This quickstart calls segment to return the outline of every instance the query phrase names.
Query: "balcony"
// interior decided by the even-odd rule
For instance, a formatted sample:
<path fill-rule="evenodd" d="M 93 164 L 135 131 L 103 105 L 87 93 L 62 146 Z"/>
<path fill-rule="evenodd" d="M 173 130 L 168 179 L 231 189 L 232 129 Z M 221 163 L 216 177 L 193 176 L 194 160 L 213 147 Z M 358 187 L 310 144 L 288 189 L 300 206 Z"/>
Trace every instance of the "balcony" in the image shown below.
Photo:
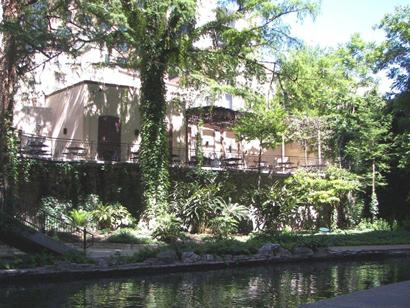
<path fill-rule="evenodd" d="M 206 148 L 202 148 L 202 155 L 197 155 L 197 150 L 193 148 L 179 147 L 173 147 L 170 156 L 170 165 L 174 167 L 195 167 L 199 165 L 202 156 L 202 167 L 205 169 L 216 170 L 227 170 L 260 171 L 264 173 L 272 173 L 285 174 L 292 173 L 295 169 L 317 170 L 325 168 L 327 164 L 320 161 L 316 158 L 309 158 L 298 156 L 264 155 L 259 166 L 259 158 L 258 154 L 253 152 L 231 151 L 217 151 Z M 134 143 L 100 144 L 90 141 L 20 134 L 20 157 L 25 158 L 53 161 L 94 162 L 113 162 L 138 163 L 138 151 L 139 145 Z"/>

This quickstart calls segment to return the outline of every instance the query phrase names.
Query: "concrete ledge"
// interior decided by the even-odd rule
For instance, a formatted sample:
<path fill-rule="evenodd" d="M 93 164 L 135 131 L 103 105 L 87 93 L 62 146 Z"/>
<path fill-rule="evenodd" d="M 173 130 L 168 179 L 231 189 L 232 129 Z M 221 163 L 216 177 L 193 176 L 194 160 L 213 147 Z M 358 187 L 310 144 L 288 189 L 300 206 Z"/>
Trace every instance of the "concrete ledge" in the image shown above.
<path fill-rule="evenodd" d="M 261 265 L 280 263 L 284 263 L 299 262 L 307 260 L 323 260 L 348 259 L 348 260 L 373 257 L 406 256 L 410 256 L 410 245 L 396 245 L 392 246 L 365 246 L 357 247 L 352 250 L 351 247 L 334 247 L 318 249 L 313 255 L 292 255 L 286 256 L 264 255 L 258 255 L 222 256 L 219 260 L 207 261 L 202 260 L 194 263 L 184 263 L 180 261 L 168 264 L 145 261 L 147 262 L 119 265 L 98 265 L 65 263 L 63 262 L 53 265 L 44 267 L 28 269 L 22 269 L 0 270 L 0 284 L 13 282 L 44 279 L 61 281 L 100 277 L 127 276 L 141 274 L 159 274 L 167 272 L 192 271 L 196 271 L 216 269 L 238 266 Z"/>
<path fill-rule="evenodd" d="M 350 294 L 338 296 L 332 299 L 322 300 L 312 304 L 308 304 L 299 306 L 305 308 L 388 308 L 405 308 L 410 307 L 410 281 L 403 282 L 397 283 L 361 291 L 354 292 Z"/>

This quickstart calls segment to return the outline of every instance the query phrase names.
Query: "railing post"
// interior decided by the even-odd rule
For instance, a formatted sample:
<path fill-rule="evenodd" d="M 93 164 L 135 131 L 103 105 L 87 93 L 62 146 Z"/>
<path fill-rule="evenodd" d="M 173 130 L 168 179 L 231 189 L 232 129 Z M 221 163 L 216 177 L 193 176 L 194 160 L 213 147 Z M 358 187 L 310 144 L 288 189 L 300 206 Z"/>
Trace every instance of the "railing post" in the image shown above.
<path fill-rule="evenodd" d="M 87 233 L 85 226 L 83 229 L 83 247 L 84 253 L 86 253 L 87 245 L 86 240 L 87 242 L 86 235 L 87 237 L 86 231 Z"/>

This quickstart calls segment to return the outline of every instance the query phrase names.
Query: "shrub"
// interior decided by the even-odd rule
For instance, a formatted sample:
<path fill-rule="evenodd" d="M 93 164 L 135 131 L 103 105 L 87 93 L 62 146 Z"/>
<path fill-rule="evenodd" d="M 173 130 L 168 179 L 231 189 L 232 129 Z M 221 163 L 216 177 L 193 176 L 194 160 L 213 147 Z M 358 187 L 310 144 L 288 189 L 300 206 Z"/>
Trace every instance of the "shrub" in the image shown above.
<path fill-rule="evenodd" d="M 182 233 L 181 226 L 181 220 L 176 217 L 174 213 L 161 213 L 157 218 L 156 225 L 155 229 L 152 234 L 154 238 L 161 240 L 165 242 L 174 242 L 181 237 Z"/>
<path fill-rule="evenodd" d="M 356 226 L 356 230 L 363 231 L 391 231 L 393 226 L 389 224 L 389 222 L 380 218 L 381 219 L 375 219 L 372 221 L 368 219 L 363 220 Z"/>
<path fill-rule="evenodd" d="M 69 212 L 69 215 L 75 225 L 79 227 L 86 227 L 92 215 L 91 213 L 81 209 L 78 210 L 74 209 Z"/>
<path fill-rule="evenodd" d="M 248 217 L 248 209 L 245 207 L 236 203 L 232 203 L 230 199 L 227 204 L 222 198 L 217 198 L 214 202 L 214 211 L 216 216 L 210 219 L 210 226 L 213 233 L 220 237 L 226 237 L 233 234 L 237 231 L 239 222 L 247 217 Z"/>
<path fill-rule="evenodd" d="M 92 213 L 93 220 L 95 221 L 99 229 L 106 229 L 115 230 L 122 226 L 129 226 L 133 224 L 134 220 L 132 216 L 126 208 L 119 203 L 115 203 L 111 205 L 109 204 L 103 205 L 105 204 L 100 204 Z"/>
<path fill-rule="evenodd" d="M 60 217 L 64 220 L 69 221 L 69 219 L 67 216 L 69 212 L 73 207 L 72 203 L 68 201 L 62 201 L 53 197 L 46 197 L 41 200 L 40 205 L 40 209 L 49 214 L 56 217 Z"/>
<path fill-rule="evenodd" d="M 80 203 L 79 208 L 90 212 L 95 210 L 98 206 L 102 204 L 102 203 L 98 195 L 94 194 L 90 194 L 88 195 L 80 201 Z"/>

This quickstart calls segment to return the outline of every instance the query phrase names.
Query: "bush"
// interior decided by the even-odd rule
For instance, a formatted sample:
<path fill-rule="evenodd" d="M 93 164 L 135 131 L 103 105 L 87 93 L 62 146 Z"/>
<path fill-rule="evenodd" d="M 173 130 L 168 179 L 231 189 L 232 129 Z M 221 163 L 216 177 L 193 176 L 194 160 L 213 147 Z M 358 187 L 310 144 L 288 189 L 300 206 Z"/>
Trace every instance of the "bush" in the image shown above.
<path fill-rule="evenodd" d="M 53 197 L 46 197 L 41 200 L 40 205 L 40 209 L 49 214 L 56 217 L 60 217 L 64 220 L 69 221 L 69 219 L 67 216 L 69 212 L 73 207 L 72 203 L 68 201 L 62 201 Z"/>
<path fill-rule="evenodd" d="M 163 213 L 157 217 L 156 226 L 154 231 L 152 235 L 155 238 L 161 240 L 165 242 L 174 242 L 181 237 L 182 233 L 181 226 L 181 220 L 176 217 L 174 213 Z"/>
<path fill-rule="evenodd" d="M 92 212 L 92 216 L 99 229 L 106 229 L 115 230 L 122 226 L 130 226 L 135 223 L 134 219 L 127 209 L 119 203 L 115 203 L 111 205 L 109 204 L 101 204 Z"/>
<path fill-rule="evenodd" d="M 236 203 L 232 203 L 230 199 L 227 204 L 222 198 L 217 198 L 214 202 L 216 216 L 210 219 L 210 226 L 213 233 L 220 237 L 227 237 L 231 235 L 237 231 L 239 222 L 247 217 L 248 217 L 248 209 L 245 207 Z"/>
<path fill-rule="evenodd" d="M 381 219 L 375 219 L 372 221 L 368 219 L 363 220 L 357 225 L 355 229 L 361 231 L 389 231 L 393 229 L 393 226 L 387 221 L 380 218 Z"/>
<path fill-rule="evenodd" d="M 98 206 L 102 204 L 102 203 L 98 195 L 92 194 L 90 194 L 88 195 L 80 201 L 80 203 L 79 208 L 84 210 L 90 212 L 94 211 Z"/>
<path fill-rule="evenodd" d="M 69 215 L 75 225 L 79 227 L 86 227 L 90 219 L 91 219 L 92 213 L 86 211 L 81 209 L 78 210 L 74 209 L 69 212 Z"/>

